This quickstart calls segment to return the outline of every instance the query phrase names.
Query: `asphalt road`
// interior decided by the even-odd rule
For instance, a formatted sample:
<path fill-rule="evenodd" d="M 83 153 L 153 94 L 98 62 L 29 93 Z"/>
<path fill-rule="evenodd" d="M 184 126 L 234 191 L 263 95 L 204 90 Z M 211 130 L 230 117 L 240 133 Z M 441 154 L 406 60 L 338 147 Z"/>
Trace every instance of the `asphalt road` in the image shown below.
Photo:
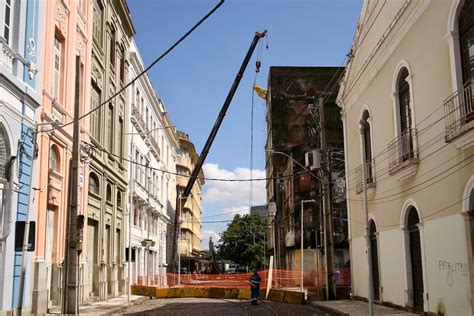
<path fill-rule="evenodd" d="M 302 305 L 297 305 L 266 301 L 260 301 L 257 306 L 251 305 L 249 301 L 213 299 L 203 298 L 180 298 L 178 299 L 153 299 L 127 309 L 122 312 L 122 315 L 187 315 L 191 316 L 208 315 L 216 316 L 225 315 L 225 316 L 250 315 L 268 316 L 273 315 L 330 315 L 308 304 Z"/>

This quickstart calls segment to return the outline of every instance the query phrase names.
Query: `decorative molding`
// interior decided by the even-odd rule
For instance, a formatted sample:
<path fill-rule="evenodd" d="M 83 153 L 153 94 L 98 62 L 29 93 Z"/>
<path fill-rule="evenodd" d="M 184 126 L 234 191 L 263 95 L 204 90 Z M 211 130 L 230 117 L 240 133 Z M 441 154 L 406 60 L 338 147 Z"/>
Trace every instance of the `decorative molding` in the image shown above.
<path fill-rule="evenodd" d="M 474 145 L 474 129 L 471 129 L 470 131 L 458 137 L 451 141 L 451 142 L 457 149 L 462 150 L 466 150 L 473 147 Z"/>
<path fill-rule="evenodd" d="M 418 169 L 418 162 L 413 162 L 415 163 L 409 163 L 400 169 L 399 170 L 399 171 L 392 174 L 399 182 L 402 182 L 408 179 L 416 174 Z"/>
<path fill-rule="evenodd" d="M 428 6 L 431 0 L 426 0 L 416 1 L 417 5 L 400 29 L 393 37 L 385 49 L 381 49 L 382 45 L 387 41 L 393 30 L 403 15 L 410 3 L 415 2 L 412 0 L 406 0 L 404 4 L 397 13 L 395 17 L 383 34 L 357 74 L 351 81 L 351 85 L 348 87 L 346 92 L 340 98 L 340 100 L 349 106 L 344 110 L 347 112 L 372 81 L 385 64 L 387 60 L 391 57 L 393 53 L 408 32 L 413 26 Z M 354 88 L 354 94 L 349 97 L 347 96 Z M 345 78 L 346 82 L 349 78 Z M 348 85 L 345 81 L 344 85 Z M 377 60 L 374 59 L 378 56 Z"/>
<path fill-rule="evenodd" d="M 57 4 L 56 8 L 55 23 L 56 25 L 60 30 L 63 36 L 67 37 L 67 25 L 66 20 L 68 16 L 68 14 L 63 6 L 60 2 L 61 1 L 56 1 Z"/>

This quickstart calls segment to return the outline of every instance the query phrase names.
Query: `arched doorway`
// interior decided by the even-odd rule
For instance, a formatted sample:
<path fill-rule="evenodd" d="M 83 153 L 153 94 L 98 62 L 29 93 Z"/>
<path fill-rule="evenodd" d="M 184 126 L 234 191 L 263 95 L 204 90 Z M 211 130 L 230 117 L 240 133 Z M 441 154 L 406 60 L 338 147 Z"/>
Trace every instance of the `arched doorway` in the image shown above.
<path fill-rule="evenodd" d="M 408 211 L 407 221 L 407 225 L 409 240 L 409 246 L 411 270 L 411 278 L 410 278 L 413 297 L 413 306 L 416 311 L 423 311 L 423 294 L 424 290 L 423 279 L 422 256 L 421 251 L 421 242 L 420 233 L 418 225 L 420 222 L 419 216 L 417 211 L 414 207 L 410 207 Z"/>
<path fill-rule="evenodd" d="M 374 300 L 380 301 L 380 286 L 379 269 L 378 256 L 377 237 L 377 233 L 376 226 L 374 220 L 370 220 L 369 224 L 370 234 L 371 258 L 372 264 L 373 286 Z"/>

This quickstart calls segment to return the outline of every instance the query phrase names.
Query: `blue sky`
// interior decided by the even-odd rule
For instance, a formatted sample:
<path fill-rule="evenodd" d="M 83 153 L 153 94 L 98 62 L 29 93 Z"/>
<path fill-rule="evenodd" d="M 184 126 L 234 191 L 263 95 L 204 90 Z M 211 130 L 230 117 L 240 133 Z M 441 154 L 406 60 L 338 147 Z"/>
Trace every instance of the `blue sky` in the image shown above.
<path fill-rule="evenodd" d="M 261 58 L 262 67 L 256 82 L 266 88 L 269 66 L 340 66 L 351 45 L 363 0 L 227 0 L 218 10 L 179 46 L 152 69 L 149 73 L 157 94 L 163 99 L 174 125 L 188 134 L 200 153 L 225 99 L 256 31 L 268 30 L 268 50 L 263 47 Z M 149 64 L 163 52 L 219 2 L 209 0 L 127 0 L 137 34 L 135 38 L 145 64 Z M 204 170 L 207 176 L 225 178 L 248 178 L 250 163 L 250 137 L 252 94 L 257 52 L 255 52 L 231 104 L 208 156 Z M 229 220 L 233 214 L 224 215 L 220 214 L 248 208 L 250 183 L 225 183 L 208 181 L 204 187 L 203 222 Z M 264 147 L 266 139 L 265 102 L 255 96 L 254 106 L 253 177 L 264 177 L 265 160 Z M 203 223 L 203 246 L 207 249 L 208 237 L 213 236 L 225 229 L 226 223 Z M 252 188 L 254 205 L 265 204 L 265 182 L 254 182 Z"/>

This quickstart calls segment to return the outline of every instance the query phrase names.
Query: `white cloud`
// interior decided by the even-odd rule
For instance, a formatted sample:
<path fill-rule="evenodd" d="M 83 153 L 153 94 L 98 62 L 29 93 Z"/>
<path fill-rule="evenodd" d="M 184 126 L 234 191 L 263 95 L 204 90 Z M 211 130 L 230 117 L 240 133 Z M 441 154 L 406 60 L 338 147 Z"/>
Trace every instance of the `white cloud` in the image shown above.
<path fill-rule="evenodd" d="M 203 202 L 207 204 L 213 204 L 229 206 L 230 205 L 249 205 L 249 196 L 251 187 L 250 182 L 235 182 L 206 180 L 205 191 L 203 198 Z M 250 168 L 244 168 L 240 167 L 236 168 L 232 171 L 220 168 L 218 164 L 208 163 L 203 166 L 204 173 L 206 178 L 230 179 L 237 180 L 235 179 L 264 178 L 266 177 L 265 170 L 254 169 L 251 176 Z M 261 205 L 266 203 L 266 192 L 265 190 L 266 181 L 252 181 L 252 205 Z"/>

